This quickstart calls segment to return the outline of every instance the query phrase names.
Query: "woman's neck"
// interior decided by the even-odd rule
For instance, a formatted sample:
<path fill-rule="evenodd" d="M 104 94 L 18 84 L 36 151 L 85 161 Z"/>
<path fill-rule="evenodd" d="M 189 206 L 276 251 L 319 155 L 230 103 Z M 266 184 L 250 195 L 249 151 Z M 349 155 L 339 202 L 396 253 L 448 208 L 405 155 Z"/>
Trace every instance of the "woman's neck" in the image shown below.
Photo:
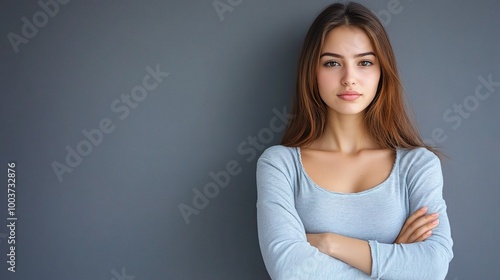
<path fill-rule="evenodd" d="M 363 115 L 362 113 L 354 115 L 342 115 L 331 112 L 327 119 L 325 130 L 321 136 L 313 143 L 310 148 L 317 149 L 335 151 L 347 154 L 355 154 L 365 149 L 374 149 L 378 147 L 375 141 L 364 124 L 363 119 Z"/>

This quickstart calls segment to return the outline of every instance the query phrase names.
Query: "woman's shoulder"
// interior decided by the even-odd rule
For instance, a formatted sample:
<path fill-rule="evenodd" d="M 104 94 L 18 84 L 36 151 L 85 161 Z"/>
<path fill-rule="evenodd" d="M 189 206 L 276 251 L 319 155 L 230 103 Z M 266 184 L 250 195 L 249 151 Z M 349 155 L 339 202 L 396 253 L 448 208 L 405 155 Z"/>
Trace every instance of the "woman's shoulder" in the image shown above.
<path fill-rule="evenodd" d="M 428 149 L 424 147 L 419 147 L 415 148 L 398 148 L 400 155 L 400 161 L 399 165 L 401 167 L 409 172 L 413 171 L 417 171 L 419 169 L 426 167 L 426 168 L 434 166 L 440 168 L 440 159 L 435 153 Z"/>
<path fill-rule="evenodd" d="M 260 157 L 259 160 L 264 159 L 266 159 L 274 161 L 283 161 L 283 160 L 288 162 L 291 160 L 295 160 L 296 158 L 297 152 L 297 148 L 295 147 L 291 147 L 280 145 L 276 145 L 266 148 Z"/>
<path fill-rule="evenodd" d="M 414 148 L 398 148 L 401 154 L 401 158 L 407 160 L 428 160 L 439 159 L 437 155 L 433 152 L 425 147 L 418 147 Z"/>
<path fill-rule="evenodd" d="M 286 176 L 286 177 L 290 182 L 294 182 L 301 169 L 301 165 L 299 155 L 299 151 L 297 147 L 289 147 L 281 145 L 277 145 L 266 148 L 262 154 L 259 158 L 257 164 L 257 173 L 262 172 L 278 172 Z"/>

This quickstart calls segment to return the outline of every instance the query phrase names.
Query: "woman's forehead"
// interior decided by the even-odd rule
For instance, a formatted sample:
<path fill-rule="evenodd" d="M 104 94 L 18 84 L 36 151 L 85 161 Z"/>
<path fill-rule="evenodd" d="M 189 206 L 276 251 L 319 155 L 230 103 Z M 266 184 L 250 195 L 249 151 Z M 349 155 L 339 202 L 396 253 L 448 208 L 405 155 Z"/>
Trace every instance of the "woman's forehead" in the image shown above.
<path fill-rule="evenodd" d="M 372 44 L 367 34 L 361 29 L 356 27 L 346 26 L 340 26 L 335 28 L 327 33 L 322 47 L 322 52 L 330 52 L 338 54 L 342 56 L 352 56 L 361 53 L 374 52 Z"/>

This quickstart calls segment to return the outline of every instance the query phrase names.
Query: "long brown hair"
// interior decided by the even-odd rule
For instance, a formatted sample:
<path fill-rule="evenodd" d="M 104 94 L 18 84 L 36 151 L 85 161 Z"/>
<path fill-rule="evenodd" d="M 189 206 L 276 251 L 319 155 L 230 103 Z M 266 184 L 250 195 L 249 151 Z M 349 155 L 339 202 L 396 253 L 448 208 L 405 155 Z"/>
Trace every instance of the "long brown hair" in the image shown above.
<path fill-rule="evenodd" d="M 305 38 L 300 57 L 297 77 L 296 92 L 292 112 L 293 117 L 288 125 L 281 143 L 283 145 L 293 147 L 307 146 L 320 137 L 326 127 L 327 117 L 327 106 L 320 97 L 317 82 L 317 68 L 319 63 L 320 53 L 324 40 L 328 32 L 339 26 L 350 26 L 359 28 L 367 34 L 374 48 L 375 53 L 380 62 L 381 74 L 375 98 L 365 110 L 364 123 L 376 142 L 383 148 L 394 149 L 398 147 L 407 148 L 426 147 L 434 151 L 434 149 L 425 145 L 406 111 L 402 88 L 392 47 L 385 30 L 378 18 L 369 10 L 361 4 L 350 2 L 345 4 L 337 3 L 331 5 L 321 12 L 312 24 Z"/>

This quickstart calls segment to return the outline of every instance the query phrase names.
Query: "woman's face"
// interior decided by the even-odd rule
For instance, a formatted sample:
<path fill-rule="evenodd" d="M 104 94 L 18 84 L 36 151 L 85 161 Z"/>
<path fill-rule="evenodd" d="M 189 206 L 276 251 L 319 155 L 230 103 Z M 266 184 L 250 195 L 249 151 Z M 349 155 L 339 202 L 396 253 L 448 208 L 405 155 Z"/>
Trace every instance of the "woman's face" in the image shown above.
<path fill-rule="evenodd" d="M 372 101 L 374 99 L 381 74 L 379 62 L 375 54 L 374 49 L 368 37 L 365 32 L 358 28 L 345 26 L 340 26 L 330 31 L 326 37 L 320 53 L 320 61 L 317 70 L 317 79 L 320 96 L 329 108 L 329 114 L 353 115 L 362 113 Z"/>

